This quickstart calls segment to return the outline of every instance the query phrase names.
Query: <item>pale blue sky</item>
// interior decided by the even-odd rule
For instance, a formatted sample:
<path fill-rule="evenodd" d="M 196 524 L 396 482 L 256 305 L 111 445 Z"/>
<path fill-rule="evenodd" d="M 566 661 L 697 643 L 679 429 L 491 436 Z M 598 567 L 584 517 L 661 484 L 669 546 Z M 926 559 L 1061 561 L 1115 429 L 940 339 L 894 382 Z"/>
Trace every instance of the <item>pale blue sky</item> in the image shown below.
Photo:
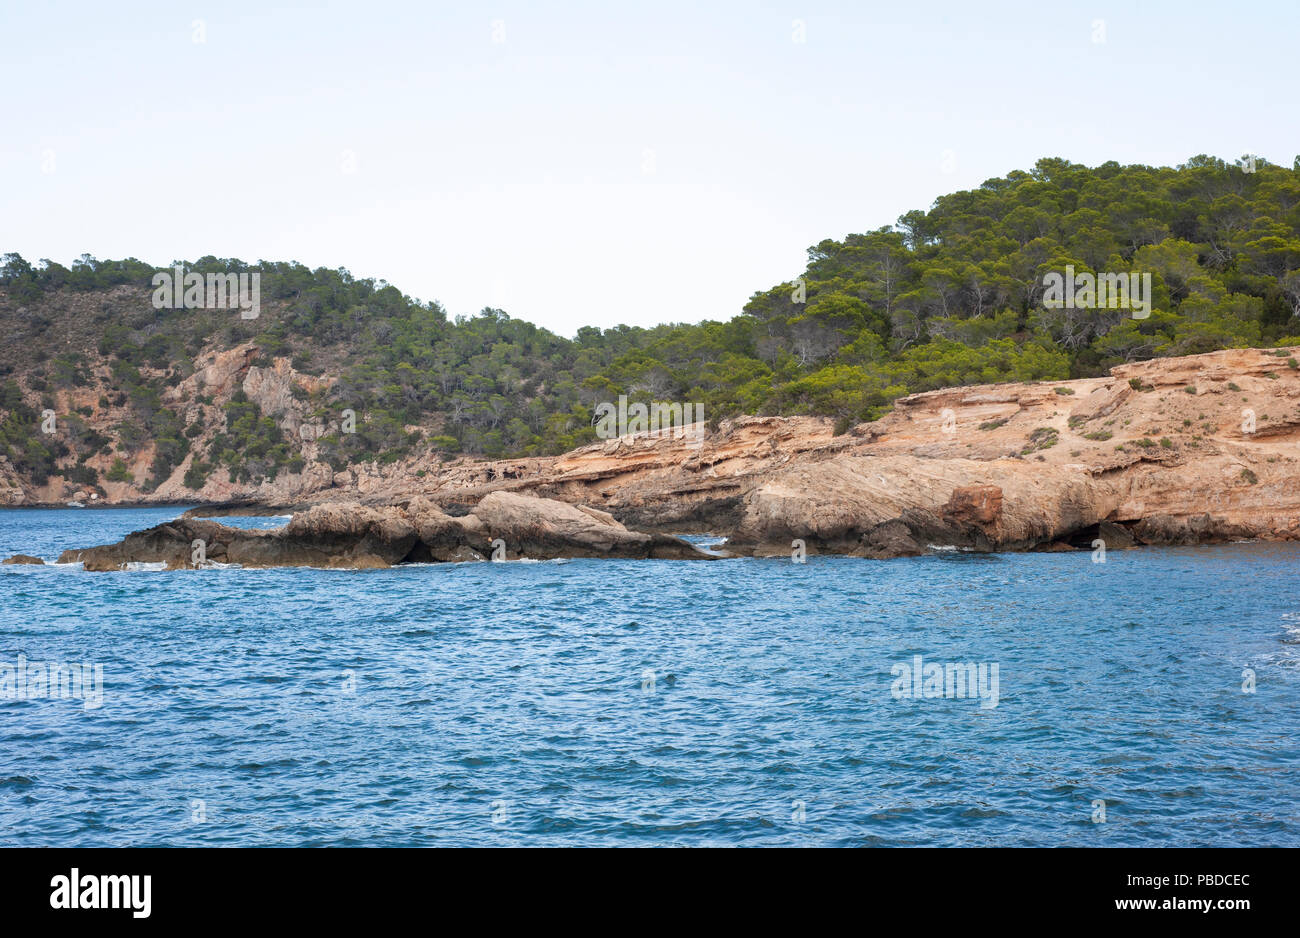
<path fill-rule="evenodd" d="M 1109 160 L 1174 165 L 1200 152 L 1231 159 L 1249 151 L 1288 165 L 1300 150 L 1294 52 L 1300 9 L 1295 0 L 1224 2 L 936 2 L 624 3 L 325 2 L 9 2 L 0 7 L 0 85 L 7 89 L 0 139 L 0 250 L 68 263 L 82 252 L 158 263 L 210 254 L 348 268 L 465 314 L 491 304 L 570 336 L 580 326 L 730 318 L 753 292 L 798 275 L 812 243 L 893 223 L 900 213 L 1050 155 L 1093 165 Z"/>

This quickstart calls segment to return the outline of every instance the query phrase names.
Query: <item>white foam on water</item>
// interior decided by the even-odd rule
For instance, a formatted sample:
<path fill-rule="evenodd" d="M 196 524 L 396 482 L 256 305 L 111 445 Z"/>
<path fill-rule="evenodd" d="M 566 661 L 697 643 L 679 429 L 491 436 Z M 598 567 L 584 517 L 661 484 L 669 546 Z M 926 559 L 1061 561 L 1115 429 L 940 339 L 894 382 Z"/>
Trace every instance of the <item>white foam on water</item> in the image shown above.
<path fill-rule="evenodd" d="M 1290 612 L 1281 614 L 1285 636 L 1282 640 L 1284 644 L 1293 645 L 1300 645 L 1300 613 L 1295 613 Z"/>

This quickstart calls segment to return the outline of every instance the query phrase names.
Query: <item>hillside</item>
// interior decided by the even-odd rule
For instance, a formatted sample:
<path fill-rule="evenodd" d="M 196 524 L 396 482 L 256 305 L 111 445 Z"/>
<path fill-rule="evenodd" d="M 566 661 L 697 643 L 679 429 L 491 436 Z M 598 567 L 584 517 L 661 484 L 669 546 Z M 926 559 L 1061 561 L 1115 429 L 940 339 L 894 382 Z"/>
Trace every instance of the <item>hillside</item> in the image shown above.
<path fill-rule="evenodd" d="M 816 245 L 801 276 L 754 295 L 743 311 L 728 321 L 640 328 L 585 328 L 569 340 L 495 310 L 453 318 L 438 303 L 414 301 L 389 284 L 295 264 L 203 258 L 184 266 L 200 273 L 259 271 L 261 316 L 247 321 L 231 310 L 153 308 L 150 264 L 83 257 L 69 267 L 4 255 L 0 283 L 0 503 L 15 504 L 248 499 L 286 505 L 331 490 L 357 493 L 464 470 L 470 460 L 512 458 L 522 468 L 592 442 L 594 407 L 626 393 L 632 400 L 700 402 L 711 426 L 742 415 L 824 417 L 828 434 L 881 418 L 908 395 L 965 385 L 1101 378 L 1117 365 L 1223 349 L 1300 345 L 1300 172 L 1260 162 L 1246 167 L 1200 156 L 1175 169 L 1107 164 L 1092 169 L 1052 158 L 902 216 L 896 225 Z M 1043 274 L 1072 267 L 1078 271 L 1151 274 L 1151 315 L 1138 320 L 1126 309 L 1069 309 L 1045 304 Z M 42 432 L 42 411 L 54 411 L 53 433 Z"/>

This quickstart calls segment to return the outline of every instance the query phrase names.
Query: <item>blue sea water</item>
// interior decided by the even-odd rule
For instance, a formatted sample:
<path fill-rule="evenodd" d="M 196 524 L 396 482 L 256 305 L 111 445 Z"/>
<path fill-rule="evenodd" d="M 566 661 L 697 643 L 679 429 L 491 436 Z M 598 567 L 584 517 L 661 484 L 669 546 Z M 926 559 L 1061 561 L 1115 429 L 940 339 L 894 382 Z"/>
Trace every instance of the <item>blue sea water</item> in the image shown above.
<path fill-rule="evenodd" d="M 19 845 L 1300 845 L 1300 609 L 1295 602 L 1300 546 L 1243 544 L 1124 552 L 1002 555 L 943 552 L 897 561 L 827 558 L 695 562 L 587 560 L 414 566 L 383 571 L 243 570 L 84 572 L 77 566 L 0 566 L 0 661 L 102 663 L 103 705 L 72 699 L 0 699 L 0 844 Z M 23 551 L 54 560 L 62 549 L 109 542 L 180 513 L 175 509 L 0 510 L 0 557 Z M 999 699 L 895 698 L 893 666 L 921 655 L 925 661 L 997 664 Z M 229 519 L 232 523 L 270 527 L 285 519 Z M 1244 670 L 1254 672 L 1255 693 L 1243 692 Z"/>

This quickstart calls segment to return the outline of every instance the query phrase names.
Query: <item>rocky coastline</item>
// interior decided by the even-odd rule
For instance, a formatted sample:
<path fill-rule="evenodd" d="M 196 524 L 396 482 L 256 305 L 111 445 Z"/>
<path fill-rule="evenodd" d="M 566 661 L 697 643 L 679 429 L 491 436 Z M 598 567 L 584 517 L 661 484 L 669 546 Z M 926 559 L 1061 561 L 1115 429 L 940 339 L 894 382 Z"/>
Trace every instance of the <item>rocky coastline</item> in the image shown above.
<path fill-rule="evenodd" d="M 418 477 L 409 467 L 363 470 L 350 483 L 205 506 L 173 522 L 130 535 L 119 544 L 65 552 L 63 559 L 103 571 L 138 561 L 192 568 L 192 542 L 203 541 L 205 562 L 263 566 L 289 565 L 379 567 L 414 561 L 490 559 L 499 540 L 508 558 L 599 557 L 702 559 L 716 557 L 672 535 L 709 532 L 727 538 L 724 553 L 733 556 L 789 556 L 797 539 L 808 553 L 886 558 L 919 554 L 935 546 L 984 551 L 1065 550 L 1215 542 L 1300 539 L 1300 376 L 1291 350 L 1240 349 L 1129 364 L 1101 378 L 951 388 L 904 397 L 884 418 L 836 436 L 829 420 L 806 417 L 743 417 L 724 421 L 701 439 L 641 436 L 604 441 L 554 458 L 424 464 Z M 247 532 L 193 516 L 294 513 L 285 528 Z"/>

